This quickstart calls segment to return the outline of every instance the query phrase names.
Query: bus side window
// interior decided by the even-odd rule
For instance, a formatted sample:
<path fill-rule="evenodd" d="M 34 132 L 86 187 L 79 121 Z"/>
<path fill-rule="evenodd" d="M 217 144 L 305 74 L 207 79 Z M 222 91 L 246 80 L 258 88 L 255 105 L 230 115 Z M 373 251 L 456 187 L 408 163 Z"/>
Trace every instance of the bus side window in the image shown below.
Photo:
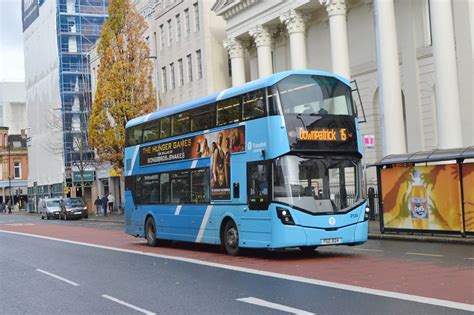
<path fill-rule="evenodd" d="M 217 126 L 220 126 L 240 121 L 241 116 L 241 101 L 240 97 L 231 98 L 217 102 Z"/>
<path fill-rule="evenodd" d="M 269 162 L 262 161 L 264 162 L 252 162 L 247 164 L 247 190 L 249 209 L 252 210 L 267 210 L 269 205 L 270 199 L 270 191 L 271 187 L 270 183 L 271 177 L 270 175 L 271 165 Z"/>
<path fill-rule="evenodd" d="M 248 93 L 243 96 L 243 116 L 244 120 L 246 120 L 261 117 L 265 115 L 265 107 L 263 91 L 262 90 L 258 90 L 253 92 Z"/>
<path fill-rule="evenodd" d="M 165 117 L 160 120 L 160 126 L 161 124 L 160 131 L 160 137 L 161 139 L 165 138 L 170 137 L 171 132 L 170 131 L 170 126 L 171 128 L 170 121 L 170 117 Z"/>
<path fill-rule="evenodd" d="M 159 179 L 160 185 L 160 195 L 161 193 L 160 199 L 161 203 L 166 204 L 170 203 L 170 188 L 169 173 L 163 173 L 161 174 L 160 175 L 160 181 Z"/>

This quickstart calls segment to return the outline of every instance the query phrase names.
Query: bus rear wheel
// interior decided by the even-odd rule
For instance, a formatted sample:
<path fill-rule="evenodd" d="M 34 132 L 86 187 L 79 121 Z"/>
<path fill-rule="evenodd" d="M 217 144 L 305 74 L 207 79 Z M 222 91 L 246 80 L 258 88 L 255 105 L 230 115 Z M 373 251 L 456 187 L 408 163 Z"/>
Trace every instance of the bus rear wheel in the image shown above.
<path fill-rule="evenodd" d="M 228 220 L 225 226 L 223 238 L 224 247 L 227 253 L 228 254 L 232 256 L 237 256 L 238 255 L 240 250 L 239 245 L 239 235 L 237 227 L 234 221 L 232 220 Z"/>
<path fill-rule="evenodd" d="M 145 234 L 148 246 L 155 247 L 157 246 L 156 229 L 155 223 L 153 218 L 151 217 L 150 217 L 146 220 L 145 229 Z"/>

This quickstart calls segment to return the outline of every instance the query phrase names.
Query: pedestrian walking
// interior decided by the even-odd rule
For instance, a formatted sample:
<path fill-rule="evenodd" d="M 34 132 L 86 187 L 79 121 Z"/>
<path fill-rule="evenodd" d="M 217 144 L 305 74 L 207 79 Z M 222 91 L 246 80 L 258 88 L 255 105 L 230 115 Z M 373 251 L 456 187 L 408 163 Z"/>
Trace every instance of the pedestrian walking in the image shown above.
<path fill-rule="evenodd" d="M 5 212 L 6 214 L 6 206 L 4 202 L 2 201 L 0 205 L 0 212 L 3 212 L 1 213 Z"/>
<path fill-rule="evenodd" d="M 103 215 L 105 216 L 107 215 L 108 199 L 106 195 L 104 195 L 101 199 L 103 211 Z"/>
<path fill-rule="evenodd" d="M 96 209 L 96 216 L 100 216 L 101 214 L 102 202 L 99 196 L 98 195 L 95 201 L 94 200 L 94 205 Z"/>
<path fill-rule="evenodd" d="M 112 213 L 113 211 L 114 199 L 114 197 L 111 192 L 109 192 L 108 199 L 108 203 L 109 213 Z"/>
<path fill-rule="evenodd" d="M 9 200 L 8 203 L 8 214 L 12 214 L 12 207 L 11 200 Z"/>

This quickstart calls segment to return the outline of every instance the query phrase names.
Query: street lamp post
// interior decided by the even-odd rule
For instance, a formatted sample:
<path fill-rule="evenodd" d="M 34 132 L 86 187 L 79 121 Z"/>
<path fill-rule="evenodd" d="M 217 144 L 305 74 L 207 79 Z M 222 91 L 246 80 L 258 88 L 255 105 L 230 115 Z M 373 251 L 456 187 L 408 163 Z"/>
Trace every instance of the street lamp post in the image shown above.
<path fill-rule="evenodd" d="M 8 134 L 7 138 L 8 146 L 8 171 L 9 189 L 9 200 L 8 207 L 9 211 L 8 212 L 10 213 L 12 205 L 12 195 L 11 178 L 12 180 L 11 173 L 11 146 L 10 137 Z"/>

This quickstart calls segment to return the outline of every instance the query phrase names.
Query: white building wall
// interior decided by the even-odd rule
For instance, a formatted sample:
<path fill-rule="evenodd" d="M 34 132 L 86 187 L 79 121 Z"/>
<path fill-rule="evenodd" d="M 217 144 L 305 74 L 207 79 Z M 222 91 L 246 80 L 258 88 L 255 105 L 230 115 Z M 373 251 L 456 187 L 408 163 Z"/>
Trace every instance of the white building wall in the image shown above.
<path fill-rule="evenodd" d="M 438 138 L 435 87 L 435 72 L 431 41 L 430 14 L 428 7 L 429 0 L 420 0 L 414 1 L 394 0 L 397 36 L 402 98 L 404 102 L 407 151 L 413 152 L 438 148 Z M 247 71 L 247 81 L 258 78 L 255 45 L 247 33 L 254 25 L 263 24 L 275 34 L 272 45 L 274 73 L 291 69 L 288 34 L 284 26 L 280 22 L 279 17 L 291 9 L 296 9 L 307 17 L 306 30 L 307 68 L 327 71 L 331 71 L 331 51 L 329 19 L 326 9 L 319 1 L 299 0 L 292 1 L 274 0 L 253 1 L 249 0 L 235 1 L 218 0 L 213 9 L 227 20 L 227 37 L 235 38 L 246 43 L 247 52 L 245 56 Z M 375 135 L 376 146 L 372 149 L 364 149 L 364 164 L 370 164 L 383 157 L 383 119 L 378 90 L 375 26 L 373 0 L 345 1 L 347 8 L 347 26 L 351 77 L 357 81 L 368 122 L 360 125 L 362 137 L 371 134 Z M 474 145 L 474 54 L 474 2 L 467 0 L 452 0 L 453 11 L 462 126 L 463 146 Z M 375 181 L 375 170 L 368 170 L 368 183 Z"/>
<path fill-rule="evenodd" d="M 0 99 L 1 113 L 0 126 L 4 126 L 9 127 L 9 134 L 20 134 L 22 129 L 26 129 L 28 125 L 26 113 L 25 94 L 25 82 L 0 82 Z"/>
<path fill-rule="evenodd" d="M 222 90 L 230 85 L 230 77 L 228 73 L 228 60 L 227 53 L 222 46 L 222 42 L 225 38 L 225 22 L 221 17 L 217 17 L 210 8 L 214 2 L 208 1 L 186 0 L 182 1 L 164 1 L 157 4 L 152 17 L 147 19 L 149 29 L 156 33 L 156 42 L 151 41 L 151 51 L 156 51 L 155 72 L 158 83 L 157 88 L 162 107 L 170 106 L 184 102 Z M 198 78 L 198 55 L 197 51 L 201 51 L 202 78 Z M 199 10 L 199 31 L 195 28 L 196 19 L 194 6 L 197 2 Z M 188 10 L 190 18 L 190 35 L 186 31 L 186 25 L 185 10 Z M 192 59 L 192 81 L 189 80 L 189 69 L 187 59 L 188 54 Z M 180 58 L 183 63 L 183 85 L 180 84 L 179 62 Z M 181 36 L 179 41 L 177 37 L 177 14 L 180 16 Z M 162 71 L 164 67 L 166 71 L 167 89 L 165 92 Z M 175 87 L 172 87 L 171 63 L 174 67 Z M 168 21 L 171 21 L 172 30 L 171 35 L 172 39 L 170 45 L 168 26 Z M 164 32 L 163 39 L 160 26 L 163 26 Z"/>
<path fill-rule="evenodd" d="M 56 1 L 48 0 L 40 8 L 40 15 L 24 33 L 25 78 L 26 88 L 26 103 L 28 122 L 30 129 L 31 145 L 28 149 L 29 159 L 29 175 L 28 186 L 33 186 L 34 181 L 41 185 L 63 182 L 63 176 L 64 164 L 62 150 L 62 131 L 60 111 L 54 110 L 61 107 L 59 88 L 59 65 L 56 31 Z"/>

